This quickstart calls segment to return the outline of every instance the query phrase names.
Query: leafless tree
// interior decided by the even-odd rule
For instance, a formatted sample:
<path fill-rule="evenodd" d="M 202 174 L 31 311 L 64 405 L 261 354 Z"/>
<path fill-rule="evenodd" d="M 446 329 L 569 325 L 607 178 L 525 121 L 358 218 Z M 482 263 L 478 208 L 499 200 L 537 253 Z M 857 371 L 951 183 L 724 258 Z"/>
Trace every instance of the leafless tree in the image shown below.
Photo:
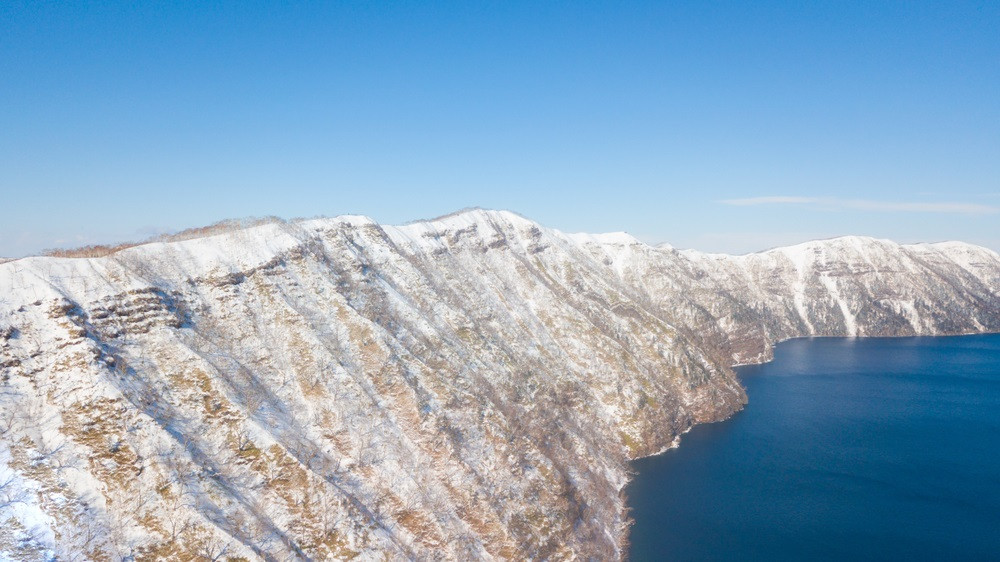
<path fill-rule="evenodd" d="M 186 531 L 192 527 L 192 523 L 191 518 L 188 512 L 189 507 L 181 496 L 171 496 L 164 504 L 165 515 L 163 519 L 165 531 L 167 532 L 167 538 L 172 542 L 176 542 Z"/>
<path fill-rule="evenodd" d="M 345 516 L 345 512 L 333 494 L 325 486 L 321 487 L 317 487 L 317 492 L 315 496 L 315 506 L 318 511 L 318 516 L 322 531 L 326 534 L 332 533 L 339 527 Z"/>
<path fill-rule="evenodd" d="M 231 548 L 231 544 L 220 539 L 213 534 L 202 541 L 197 550 L 197 554 L 210 562 L 217 562 L 227 555 Z"/>
<path fill-rule="evenodd" d="M 245 452 L 251 450 L 255 446 L 253 441 L 250 436 L 248 431 L 244 429 L 241 429 L 236 432 L 235 436 L 237 447 L 240 452 Z"/>
<path fill-rule="evenodd" d="M 20 410 L 20 403 L 15 401 L 15 399 L 6 399 L 0 406 L 0 436 L 5 437 L 12 433 L 18 432 L 22 424 L 22 416 Z"/>
<path fill-rule="evenodd" d="M 14 475 L 10 474 L 4 480 L 0 481 L 0 510 L 10 507 L 16 504 L 21 504 L 26 503 L 28 496 L 27 490 L 17 486 Z"/>
<path fill-rule="evenodd" d="M 48 462 L 52 457 L 60 452 L 65 446 L 65 440 L 57 441 L 58 437 L 48 437 L 43 432 L 36 441 L 37 455 L 34 460 L 37 461 Z"/>
<path fill-rule="evenodd" d="M 130 532 L 145 515 L 146 507 L 150 500 L 145 494 L 126 491 L 116 499 L 117 509 L 115 509 L 111 520 L 110 531 L 111 542 L 121 559 L 133 559 L 135 550 L 140 546 L 141 540 L 135 533 Z"/>

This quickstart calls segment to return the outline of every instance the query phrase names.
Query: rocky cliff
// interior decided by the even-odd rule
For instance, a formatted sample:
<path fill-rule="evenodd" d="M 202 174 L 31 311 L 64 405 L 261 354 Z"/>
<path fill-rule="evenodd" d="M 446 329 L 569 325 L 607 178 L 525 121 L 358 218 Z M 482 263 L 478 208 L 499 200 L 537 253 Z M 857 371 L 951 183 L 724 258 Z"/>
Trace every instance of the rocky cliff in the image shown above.
<path fill-rule="evenodd" d="M 957 243 L 903 246 L 877 239 L 841 238 L 743 256 L 725 256 L 648 246 L 625 234 L 585 235 L 560 233 L 508 212 L 474 210 L 401 227 L 381 226 L 364 217 L 271 222 L 178 240 L 141 245 L 93 258 L 28 257 L 0 264 L 0 556 L 22 559 L 290 559 L 351 558 L 432 559 L 621 558 L 628 532 L 622 488 L 628 479 L 628 459 L 660 451 L 691 425 L 726 418 L 746 401 L 730 365 L 765 360 L 775 342 L 798 335 L 853 336 L 964 333 L 1000 330 L 1000 256 L 988 249 Z"/>

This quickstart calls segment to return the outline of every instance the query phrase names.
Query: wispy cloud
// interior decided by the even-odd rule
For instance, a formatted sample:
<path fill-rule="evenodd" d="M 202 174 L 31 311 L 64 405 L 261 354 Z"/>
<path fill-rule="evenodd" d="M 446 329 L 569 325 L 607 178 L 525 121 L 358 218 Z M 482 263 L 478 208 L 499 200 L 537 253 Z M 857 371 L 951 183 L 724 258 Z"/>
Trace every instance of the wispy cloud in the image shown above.
<path fill-rule="evenodd" d="M 1000 213 L 1000 207 L 973 203 L 943 202 L 904 202 L 882 201 L 863 199 L 848 199 L 828 197 L 767 196 L 763 197 L 742 198 L 721 200 L 722 204 L 738 206 L 775 205 L 795 205 L 812 207 L 828 210 L 853 210 L 891 212 L 940 213 L 975 215 L 992 214 Z"/>

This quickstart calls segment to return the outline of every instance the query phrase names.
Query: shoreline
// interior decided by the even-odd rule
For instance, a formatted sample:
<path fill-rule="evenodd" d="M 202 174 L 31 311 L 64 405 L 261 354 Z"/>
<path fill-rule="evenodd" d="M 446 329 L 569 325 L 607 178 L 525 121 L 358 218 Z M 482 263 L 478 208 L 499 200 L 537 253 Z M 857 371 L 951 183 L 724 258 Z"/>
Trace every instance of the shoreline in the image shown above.
<path fill-rule="evenodd" d="M 769 346 L 769 358 L 760 362 L 739 364 L 731 366 L 742 386 L 742 378 L 738 372 L 738 368 L 761 365 L 773 362 L 775 349 L 780 345 L 793 340 L 835 339 L 864 340 L 891 340 L 941 338 L 960 338 L 980 336 L 1000 336 L 1000 331 L 979 331 L 963 333 L 947 333 L 936 335 L 925 334 L 921 335 L 877 336 L 830 336 L 826 335 L 796 336 L 783 339 Z M 629 515 L 632 509 L 629 505 L 629 497 L 626 491 L 638 473 L 634 468 L 633 462 L 659 456 L 680 447 L 682 440 L 682 436 L 688 433 L 697 426 L 727 421 L 750 405 L 748 395 L 747 402 L 739 409 L 734 411 L 726 418 L 710 422 L 694 423 L 678 434 L 674 436 L 670 443 L 660 448 L 657 452 L 632 458 L 627 461 L 632 468 L 626 481 L 620 491 L 625 502 L 625 534 L 623 543 L 625 553 L 629 551 L 631 528 L 636 521 Z M 628 561 L 630 557 L 626 555 L 621 560 Z"/>

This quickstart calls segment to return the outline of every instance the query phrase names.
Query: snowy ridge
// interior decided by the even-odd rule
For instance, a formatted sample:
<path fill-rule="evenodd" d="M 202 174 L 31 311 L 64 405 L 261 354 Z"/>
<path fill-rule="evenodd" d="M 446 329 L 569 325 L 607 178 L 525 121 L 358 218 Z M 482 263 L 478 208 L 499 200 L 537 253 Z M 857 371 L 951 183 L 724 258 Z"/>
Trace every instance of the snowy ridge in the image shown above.
<path fill-rule="evenodd" d="M 0 522 L 0 558 L 43 560 L 53 557 L 181 559 L 232 557 L 255 559 L 613 559 L 622 557 L 628 527 L 622 494 L 630 458 L 660 452 L 693 424 L 726 418 L 746 401 L 730 365 L 766 360 L 775 342 L 795 336 L 952 334 L 1000 330 L 1000 256 L 986 249 L 956 242 L 903 246 L 888 241 L 849 236 L 736 257 L 647 245 L 626 234 L 565 234 L 506 211 L 473 210 L 401 226 L 384 226 L 360 216 L 264 223 L 199 238 L 134 246 L 100 258 L 33 257 L 0 263 Z"/>

